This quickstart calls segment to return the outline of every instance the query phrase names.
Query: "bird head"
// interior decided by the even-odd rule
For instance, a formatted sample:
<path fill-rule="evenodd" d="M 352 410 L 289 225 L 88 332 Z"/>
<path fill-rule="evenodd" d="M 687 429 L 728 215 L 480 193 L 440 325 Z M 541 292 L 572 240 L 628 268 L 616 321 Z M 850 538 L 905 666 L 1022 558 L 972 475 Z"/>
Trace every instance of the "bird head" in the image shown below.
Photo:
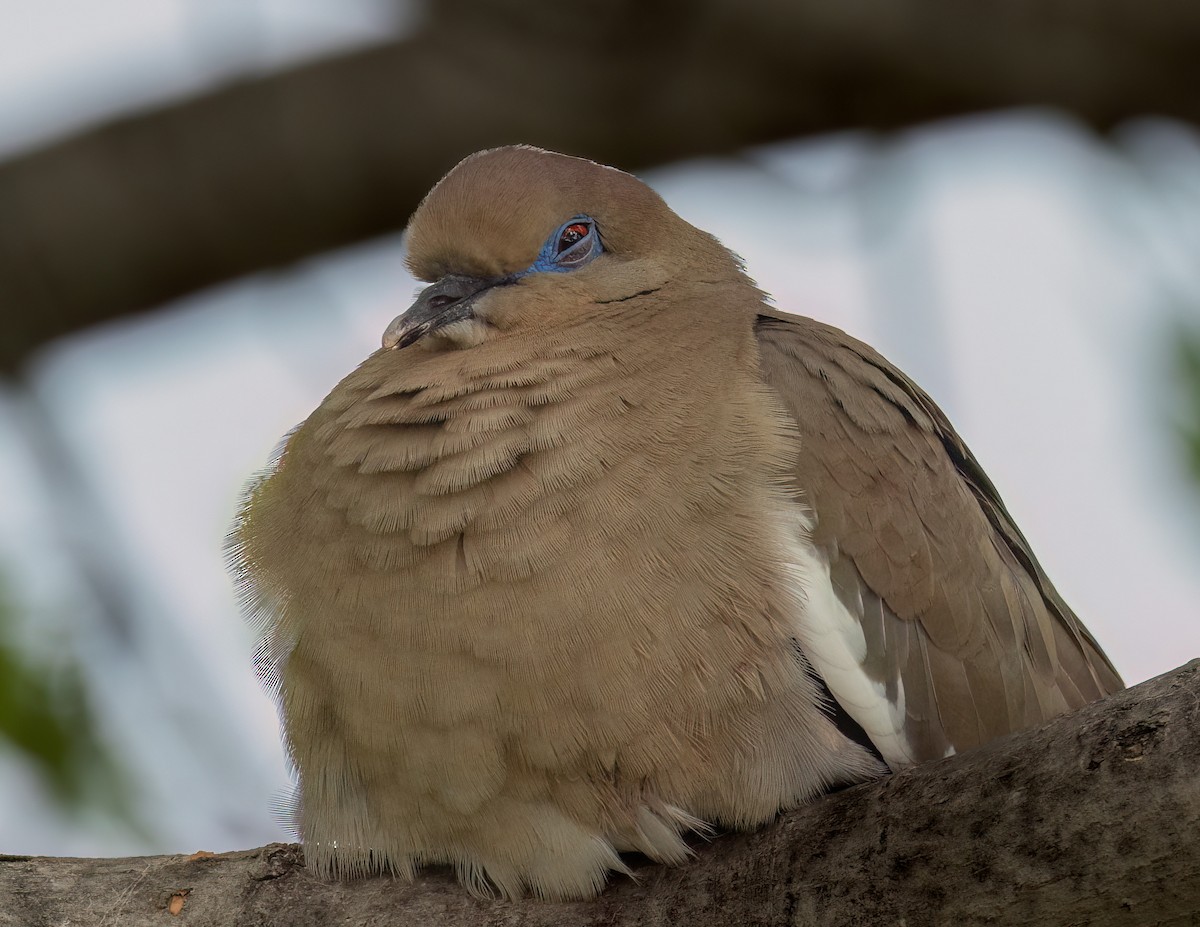
<path fill-rule="evenodd" d="M 673 281 L 699 281 L 741 276 L 736 259 L 715 239 L 676 216 L 656 193 L 629 174 L 588 161 L 522 145 L 480 152 L 465 159 L 432 189 L 414 214 L 408 228 L 409 266 L 416 277 L 430 283 L 408 310 L 390 323 L 383 337 L 384 348 L 401 349 L 417 343 L 430 350 L 466 349 L 507 334 L 562 329 L 633 308 L 625 304 L 656 292 Z"/>

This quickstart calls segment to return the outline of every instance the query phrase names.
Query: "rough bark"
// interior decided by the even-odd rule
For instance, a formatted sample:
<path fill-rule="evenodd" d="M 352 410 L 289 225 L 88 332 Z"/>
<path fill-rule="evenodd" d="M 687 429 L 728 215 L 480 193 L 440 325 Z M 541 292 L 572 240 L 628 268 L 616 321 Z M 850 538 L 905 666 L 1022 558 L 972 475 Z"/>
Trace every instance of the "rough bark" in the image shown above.
<path fill-rule="evenodd" d="M 785 817 L 775 825 L 750 835 L 724 835 L 698 848 L 698 859 L 681 868 L 637 866 L 638 882 L 620 878 L 597 900 L 589 903 L 483 902 L 468 897 L 444 870 L 427 873 L 411 884 L 385 878 L 323 883 L 304 870 L 299 848 L 280 844 L 231 854 L 93 860 L 0 857 L 0 926 L 51 927 L 67 924 L 165 925 L 403 925 L 515 927 L 661 925 L 973 925 L 1180 925 L 1200 925 L 1200 659 L 1030 732 L 824 798 Z"/>
<path fill-rule="evenodd" d="M 72 329 L 156 305 L 201 287 L 402 227 L 423 192 L 462 155 L 483 147 L 522 140 L 634 168 L 699 154 L 731 151 L 751 143 L 849 127 L 893 127 L 957 113 L 1023 104 L 1058 105 L 1100 129 L 1131 115 L 1153 112 L 1200 122 L 1200 4 L 1073 0 L 962 4 L 959 0 L 612 0 L 608 3 L 529 4 L 521 0 L 442 0 L 419 33 L 398 42 L 230 86 L 201 98 L 122 120 L 0 165 L 0 372 L 12 372 L 41 344 Z"/>

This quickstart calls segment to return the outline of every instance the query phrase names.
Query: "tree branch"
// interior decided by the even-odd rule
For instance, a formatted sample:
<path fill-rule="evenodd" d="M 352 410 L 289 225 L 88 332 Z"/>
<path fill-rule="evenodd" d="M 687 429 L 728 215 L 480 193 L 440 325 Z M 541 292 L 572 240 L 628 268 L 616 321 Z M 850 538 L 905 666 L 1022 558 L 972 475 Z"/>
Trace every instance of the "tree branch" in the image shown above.
<path fill-rule="evenodd" d="M 205 97 L 122 120 L 0 165 L 0 372 L 12 372 L 41 344 L 73 329 L 161 303 L 205 286 L 402 227 L 424 191 L 463 155 L 483 147 L 523 140 L 635 169 L 696 154 L 732 151 L 751 143 L 848 127 L 893 127 L 958 113 L 1027 103 L 1064 107 L 1099 129 L 1139 113 L 1154 112 L 1200 122 L 1200 59 L 1193 42 L 1200 29 L 1200 4 L 1127 4 L 1114 0 L 1018 1 L 965 5 L 955 0 L 745 0 L 613 0 L 604 4 L 529 4 L 519 0 L 442 0 L 421 32 L 406 40 L 226 87 Z"/>
<path fill-rule="evenodd" d="M 678 870 L 642 864 L 636 882 L 619 878 L 596 902 L 570 904 L 480 902 L 469 897 L 444 870 L 427 873 L 412 884 L 381 878 L 349 882 L 321 882 L 304 869 L 299 848 L 280 844 L 217 856 L 172 856 L 103 860 L 0 857 L 0 925 L 120 924 L 126 927 L 169 924 L 176 912 L 180 924 L 300 927 L 331 924 L 540 927 L 598 925 L 862 925 L 903 924 L 1138 925 L 1193 925 L 1200 906 L 1200 803 L 1200 659 L 1030 732 L 818 800 L 753 835 L 725 835 L 698 849 L 698 859 Z"/>

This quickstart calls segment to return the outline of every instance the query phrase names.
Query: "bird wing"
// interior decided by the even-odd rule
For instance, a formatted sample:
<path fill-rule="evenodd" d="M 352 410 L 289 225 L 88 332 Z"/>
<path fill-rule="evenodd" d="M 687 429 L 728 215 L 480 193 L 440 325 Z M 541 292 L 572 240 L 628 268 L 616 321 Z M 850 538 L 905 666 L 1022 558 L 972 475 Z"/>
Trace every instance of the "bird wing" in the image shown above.
<path fill-rule="evenodd" d="M 811 629 L 802 646 L 840 704 L 860 724 L 892 767 L 939 757 L 1036 724 L 1123 687 L 1114 666 L 1053 587 L 987 476 L 940 409 L 921 389 L 874 350 L 837 329 L 806 318 L 765 310 L 756 320 L 762 373 L 799 426 L 794 485 L 812 516 L 811 541 L 832 589 L 835 608 L 822 610 L 827 627 Z"/>

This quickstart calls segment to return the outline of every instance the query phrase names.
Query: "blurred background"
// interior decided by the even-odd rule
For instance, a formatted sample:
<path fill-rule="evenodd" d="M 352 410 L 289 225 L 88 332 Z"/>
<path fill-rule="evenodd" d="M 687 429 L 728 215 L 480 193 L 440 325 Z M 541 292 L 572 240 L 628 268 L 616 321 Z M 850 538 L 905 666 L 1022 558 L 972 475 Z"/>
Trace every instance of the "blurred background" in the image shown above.
<path fill-rule="evenodd" d="M 1200 655 L 1200 98 L 1200 6 L 1099 0 L 966 5 L 952 0 L 635 0 L 551 6 L 510 0 L 0 0 L 0 853 L 102 855 L 243 848 L 286 837 L 270 810 L 288 780 L 274 712 L 249 668 L 253 641 L 239 619 L 220 550 L 243 486 L 284 432 L 307 415 L 336 381 L 377 346 L 384 327 L 413 297 L 400 231 L 425 189 L 468 152 L 501 143 L 530 142 L 638 171 L 688 220 L 721 236 L 782 308 L 835 323 L 880 349 L 936 397 L 989 472 L 1048 572 L 1132 685 Z"/>

